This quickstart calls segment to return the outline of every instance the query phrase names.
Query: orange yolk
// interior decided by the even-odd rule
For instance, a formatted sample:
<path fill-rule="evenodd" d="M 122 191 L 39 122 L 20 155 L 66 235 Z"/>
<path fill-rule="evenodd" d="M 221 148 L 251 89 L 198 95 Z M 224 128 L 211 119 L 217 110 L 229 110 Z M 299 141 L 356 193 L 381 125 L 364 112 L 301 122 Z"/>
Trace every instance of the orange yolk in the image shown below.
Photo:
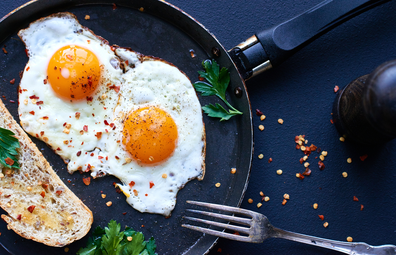
<path fill-rule="evenodd" d="M 136 161 L 143 164 L 156 164 L 169 158 L 175 149 L 178 135 L 177 127 L 172 117 L 164 111 L 156 107 L 143 107 L 129 114 L 124 124 L 123 131 L 123 139 L 122 141 L 127 150 Z"/>
<path fill-rule="evenodd" d="M 101 70 L 99 61 L 96 55 L 89 50 L 76 45 L 70 45 L 61 48 L 55 52 L 50 61 L 47 69 L 48 81 L 56 94 L 60 97 L 67 100 L 78 100 L 89 97 L 96 89 L 99 83 Z"/>

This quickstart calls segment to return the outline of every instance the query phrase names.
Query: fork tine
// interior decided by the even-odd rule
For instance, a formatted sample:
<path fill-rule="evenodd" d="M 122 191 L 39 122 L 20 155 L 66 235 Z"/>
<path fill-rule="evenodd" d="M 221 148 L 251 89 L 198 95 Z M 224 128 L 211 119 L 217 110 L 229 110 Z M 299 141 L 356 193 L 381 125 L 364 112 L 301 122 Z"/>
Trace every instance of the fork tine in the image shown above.
<path fill-rule="evenodd" d="M 236 223 L 248 225 L 250 225 L 251 221 L 251 219 L 244 218 L 232 216 L 215 213 L 203 211 L 196 210 L 190 209 L 186 209 L 186 211 L 187 211 L 204 215 L 217 218 L 222 219 Z"/>
<path fill-rule="evenodd" d="M 182 224 L 182 228 L 183 227 L 193 230 L 198 231 L 203 233 L 212 235 L 228 239 L 238 241 L 246 242 L 250 242 L 250 237 L 245 236 L 241 236 L 234 234 L 227 233 L 214 230 L 191 225 L 187 224 Z"/>
<path fill-rule="evenodd" d="M 199 222 L 223 228 L 247 234 L 249 234 L 249 228 L 243 227 L 227 224 L 222 223 L 208 220 L 200 219 L 201 218 L 187 217 L 187 216 L 183 218 L 193 221 L 198 222 Z"/>
<path fill-rule="evenodd" d="M 228 206 L 222 205 L 214 204 L 203 202 L 194 201 L 188 200 L 189 201 L 185 201 L 190 204 L 195 205 L 201 206 L 209 208 L 214 209 L 225 211 L 227 212 L 238 213 L 243 215 L 252 216 L 256 213 L 253 212 L 248 210 L 235 207 Z"/>

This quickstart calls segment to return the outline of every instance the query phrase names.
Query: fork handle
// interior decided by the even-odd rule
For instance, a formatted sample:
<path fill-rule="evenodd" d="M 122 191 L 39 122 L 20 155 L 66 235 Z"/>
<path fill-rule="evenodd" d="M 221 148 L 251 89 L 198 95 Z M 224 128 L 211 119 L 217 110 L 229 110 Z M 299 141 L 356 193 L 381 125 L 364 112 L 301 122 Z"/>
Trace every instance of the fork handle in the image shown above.
<path fill-rule="evenodd" d="M 292 232 L 273 227 L 270 236 L 274 238 L 280 238 L 298 242 L 321 247 L 338 251 L 346 254 L 363 255 L 396 255 L 396 246 L 390 245 L 372 246 L 362 242 L 344 242 L 321 238 Z"/>

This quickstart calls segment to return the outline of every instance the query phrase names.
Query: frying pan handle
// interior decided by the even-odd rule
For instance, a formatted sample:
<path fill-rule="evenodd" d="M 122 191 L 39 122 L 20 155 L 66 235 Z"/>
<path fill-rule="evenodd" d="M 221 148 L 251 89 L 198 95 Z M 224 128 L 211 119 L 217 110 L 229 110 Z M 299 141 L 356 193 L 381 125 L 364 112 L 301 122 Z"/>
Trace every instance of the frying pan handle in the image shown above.
<path fill-rule="evenodd" d="M 300 49 L 330 30 L 363 12 L 390 0 L 326 0 L 298 16 L 274 27 L 257 33 L 246 41 L 242 43 L 230 50 L 230 56 L 232 57 L 243 77 L 246 80 L 260 73 L 280 64 Z"/>

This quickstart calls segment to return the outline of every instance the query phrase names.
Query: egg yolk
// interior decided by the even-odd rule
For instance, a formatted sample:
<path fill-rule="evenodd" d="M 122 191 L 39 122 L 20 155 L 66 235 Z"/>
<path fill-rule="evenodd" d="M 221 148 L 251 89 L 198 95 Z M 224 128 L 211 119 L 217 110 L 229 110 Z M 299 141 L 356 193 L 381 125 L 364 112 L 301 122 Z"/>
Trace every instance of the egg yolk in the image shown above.
<path fill-rule="evenodd" d="M 123 139 L 122 141 L 127 150 L 136 161 L 143 164 L 149 164 L 151 165 L 159 163 L 169 158 L 175 149 L 178 136 L 177 127 L 172 117 L 165 111 L 156 107 L 150 106 L 152 107 L 144 107 L 130 113 L 124 123 L 123 132 Z"/>
<path fill-rule="evenodd" d="M 75 45 L 68 45 L 57 50 L 50 59 L 47 70 L 48 81 L 57 96 L 67 100 L 78 100 L 89 97 L 96 89 L 99 82 L 101 70 L 99 61 L 96 55 L 89 50 Z"/>

